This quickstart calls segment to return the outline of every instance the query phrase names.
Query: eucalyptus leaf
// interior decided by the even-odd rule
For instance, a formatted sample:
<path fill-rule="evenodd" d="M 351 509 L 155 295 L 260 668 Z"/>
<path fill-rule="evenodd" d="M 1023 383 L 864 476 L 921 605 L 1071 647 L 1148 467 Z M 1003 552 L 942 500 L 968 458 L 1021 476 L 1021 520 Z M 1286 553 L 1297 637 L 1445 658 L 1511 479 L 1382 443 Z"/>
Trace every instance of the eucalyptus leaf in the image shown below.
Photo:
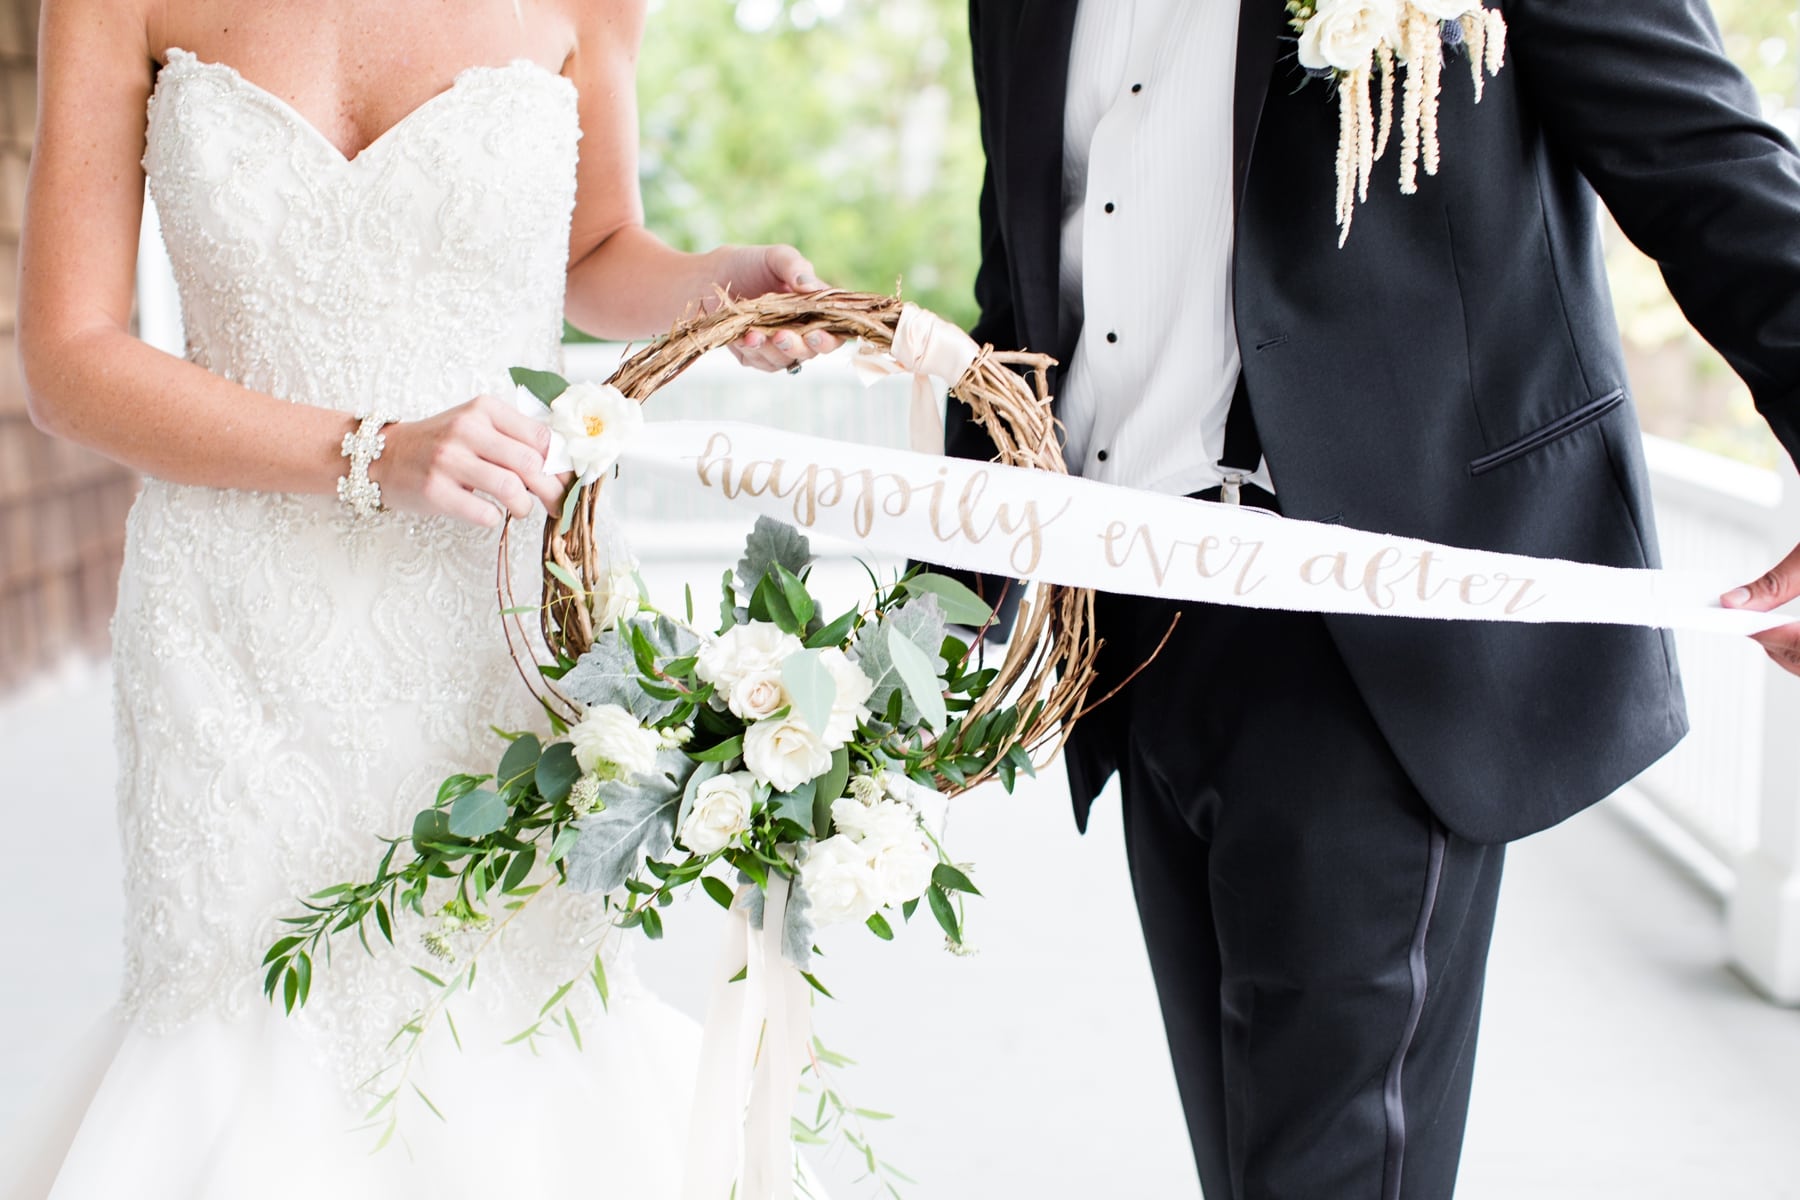
<path fill-rule="evenodd" d="M 519 386 L 523 386 L 547 406 L 569 388 L 568 381 L 556 373 L 521 367 L 512 367 L 509 372 L 512 381 Z"/>
<path fill-rule="evenodd" d="M 814 732 L 823 735 L 836 700 L 836 683 L 817 650 L 803 650 L 789 655 L 781 664 L 781 681 L 793 710 Z"/>
<path fill-rule="evenodd" d="M 993 619 L 993 610 L 973 591 L 956 579 L 932 573 L 920 573 L 904 581 L 903 586 L 913 596 L 934 595 L 939 600 L 947 622 L 978 628 L 987 624 Z"/>
<path fill-rule="evenodd" d="M 577 823 L 580 835 L 565 857 L 569 885 L 583 891 L 608 893 L 622 886 L 647 857 L 659 857 L 671 847 L 682 794 L 696 764 L 679 751 L 665 750 L 658 753 L 656 766 L 648 775 L 633 781 L 607 781 L 600 786 L 600 799 L 607 807 Z"/>
<path fill-rule="evenodd" d="M 813 560 L 809 542 L 795 527 L 766 516 L 760 516 L 746 540 L 745 551 L 737 566 L 737 577 L 746 591 L 753 591 L 762 579 L 778 564 L 798 577 Z"/>
<path fill-rule="evenodd" d="M 541 743 L 535 735 L 528 734 L 511 743 L 500 761 L 496 774 L 496 783 L 501 790 L 512 788 L 524 779 L 533 776 L 543 752 Z"/>
<path fill-rule="evenodd" d="M 508 807 L 497 793 L 485 788 L 464 794 L 455 801 L 449 813 L 448 830 L 454 836 L 472 839 L 486 836 L 504 827 L 508 816 Z"/>
<path fill-rule="evenodd" d="M 893 666 L 899 674 L 909 699 L 919 712 L 922 720 L 934 730 L 943 730 L 948 719 L 941 681 L 936 673 L 937 659 L 928 655 L 905 636 L 899 629 L 889 626 L 886 631 L 888 647 Z"/>
<path fill-rule="evenodd" d="M 776 819 L 792 821 L 804 829 L 811 829 L 814 817 L 814 798 L 816 794 L 818 781 L 814 779 L 806 781 L 791 791 L 774 794 L 771 798 L 771 810 Z"/>
<path fill-rule="evenodd" d="M 566 799 L 583 772 L 574 755 L 572 744 L 558 741 L 546 748 L 537 763 L 535 771 L 535 784 L 540 795 L 549 803 L 558 803 Z"/>

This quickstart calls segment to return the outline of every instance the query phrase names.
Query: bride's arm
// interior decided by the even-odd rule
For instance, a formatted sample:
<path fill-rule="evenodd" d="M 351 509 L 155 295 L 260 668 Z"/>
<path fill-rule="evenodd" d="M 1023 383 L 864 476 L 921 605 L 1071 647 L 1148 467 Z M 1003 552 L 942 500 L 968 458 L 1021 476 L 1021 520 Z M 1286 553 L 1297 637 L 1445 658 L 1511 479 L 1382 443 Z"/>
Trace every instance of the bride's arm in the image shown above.
<path fill-rule="evenodd" d="M 141 0 L 49 0 L 44 11 L 39 67 L 39 127 L 30 169 L 21 253 L 17 335 L 32 420 L 45 432 L 80 443 L 132 468 L 171 482 L 277 492 L 332 493 L 346 468 L 339 443 L 355 423 L 343 413 L 287 402 L 240 386 L 138 341 L 129 328 L 144 184 L 145 108 L 152 82 L 152 61 Z M 491 525 L 498 514 L 471 489 L 493 494 L 520 515 L 530 511 L 530 492 L 553 505 L 561 486 L 542 473 L 544 429 L 495 401 L 482 399 L 427 421 L 389 427 L 387 451 L 372 472 L 390 506 L 444 513 Z"/>
<path fill-rule="evenodd" d="M 572 227 L 567 315 L 574 325 L 596 336 L 629 340 L 658 336 L 722 287 L 741 297 L 773 292 L 806 292 L 823 288 L 810 263 L 792 246 L 725 246 L 699 255 L 671 249 L 645 228 L 638 178 L 638 116 L 635 97 L 636 61 L 644 23 L 645 0 L 578 5 L 577 45 L 564 71 L 578 89 L 583 137 L 579 159 L 577 199 Z M 771 344 L 755 333 L 732 350 L 748 364 L 774 370 L 833 349 L 838 342 L 825 335 L 782 334 Z"/>

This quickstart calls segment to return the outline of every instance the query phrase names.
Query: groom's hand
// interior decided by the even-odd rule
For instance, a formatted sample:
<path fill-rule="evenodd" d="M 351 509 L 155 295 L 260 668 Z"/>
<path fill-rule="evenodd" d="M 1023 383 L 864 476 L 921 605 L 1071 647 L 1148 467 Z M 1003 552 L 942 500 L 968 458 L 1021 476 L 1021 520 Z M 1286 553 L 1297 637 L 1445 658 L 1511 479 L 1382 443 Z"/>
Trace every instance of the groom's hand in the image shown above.
<path fill-rule="evenodd" d="M 716 283 L 737 297 L 755 297 L 772 293 L 803 294 L 825 290 L 827 285 L 816 276 L 813 266 L 795 247 L 784 245 L 729 247 L 724 252 L 724 264 Z M 743 365 L 766 371 L 783 371 L 837 348 L 840 340 L 821 330 L 806 331 L 753 329 L 728 348 Z"/>
<path fill-rule="evenodd" d="M 1766 612 L 1777 608 L 1800 595 L 1800 545 L 1777 565 L 1757 580 L 1722 596 L 1721 602 L 1727 608 Z M 1754 635 L 1773 661 L 1792 674 L 1800 675 L 1800 623 L 1792 623 Z"/>

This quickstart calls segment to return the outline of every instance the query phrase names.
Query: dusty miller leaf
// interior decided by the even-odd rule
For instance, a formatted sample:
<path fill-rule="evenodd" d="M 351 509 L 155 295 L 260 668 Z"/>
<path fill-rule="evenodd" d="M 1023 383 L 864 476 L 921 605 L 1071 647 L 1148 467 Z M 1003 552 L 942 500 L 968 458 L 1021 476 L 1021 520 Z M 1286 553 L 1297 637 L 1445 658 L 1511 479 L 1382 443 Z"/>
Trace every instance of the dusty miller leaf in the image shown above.
<path fill-rule="evenodd" d="M 569 885 L 583 891 L 606 893 L 621 887 L 646 859 L 663 856 L 672 846 L 676 818 L 687 780 L 697 765 L 679 750 L 663 750 L 649 775 L 633 781 L 609 781 L 601 785 L 600 798 L 606 807 L 578 823 L 579 838 L 566 856 Z"/>
<path fill-rule="evenodd" d="M 813 561 L 808 539 L 794 527 L 765 516 L 760 516 L 746 541 L 745 552 L 737 567 L 738 578 L 746 593 L 753 592 L 760 580 L 778 564 L 797 576 Z"/>
<path fill-rule="evenodd" d="M 905 725 L 917 724 L 924 715 L 902 686 L 902 680 L 886 641 L 888 629 L 894 630 L 923 652 L 930 662 L 933 675 L 941 676 L 947 665 L 940 653 L 945 634 L 945 617 L 937 596 L 925 594 L 890 611 L 878 621 L 865 624 L 859 632 L 854 647 L 857 664 L 875 685 L 867 703 L 872 712 L 878 715 L 886 712 L 891 697 L 897 690 L 902 693 L 901 723 Z"/>
<path fill-rule="evenodd" d="M 783 924 L 783 957 L 801 972 L 812 970 L 812 948 L 817 939 L 818 930 L 811 911 L 811 901 L 797 875 L 790 880 L 790 891 Z M 767 897 L 746 874 L 739 873 L 739 883 L 751 885 L 743 889 L 733 903 L 734 908 L 745 912 L 752 928 L 759 931 L 763 928 Z"/>
<path fill-rule="evenodd" d="M 647 724 L 659 722 L 671 714 L 679 702 L 649 696 L 639 684 L 643 676 L 638 668 L 626 631 L 616 628 L 600 633 L 594 644 L 559 682 L 559 689 L 588 708 L 602 704 L 615 704 L 625 708 Z M 639 614 L 628 624 L 642 632 L 655 651 L 657 665 L 693 654 L 699 647 L 698 637 L 666 616 Z"/>

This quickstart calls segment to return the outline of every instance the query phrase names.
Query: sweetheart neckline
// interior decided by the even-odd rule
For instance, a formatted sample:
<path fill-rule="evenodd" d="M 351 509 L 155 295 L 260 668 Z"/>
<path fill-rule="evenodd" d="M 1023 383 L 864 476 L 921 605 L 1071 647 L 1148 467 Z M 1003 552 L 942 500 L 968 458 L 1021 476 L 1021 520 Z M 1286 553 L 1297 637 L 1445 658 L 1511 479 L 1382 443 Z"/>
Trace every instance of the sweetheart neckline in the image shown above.
<path fill-rule="evenodd" d="M 477 75 L 526 69 L 549 81 L 558 81 L 573 89 L 573 82 L 531 58 L 519 57 L 500 65 L 475 64 L 458 70 L 449 84 L 419 103 L 353 154 L 347 154 L 308 117 L 279 95 L 243 75 L 238 69 L 226 63 L 204 59 L 180 47 L 170 46 L 164 52 L 164 67 L 173 66 L 179 61 L 191 67 L 221 72 L 251 95 L 284 115 L 333 156 L 341 166 L 354 167 L 420 116 L 456 93 L 468 79 Z M 160 71 L 151 93 L 152 100 L 162 87 L 162 75 Z"/>

